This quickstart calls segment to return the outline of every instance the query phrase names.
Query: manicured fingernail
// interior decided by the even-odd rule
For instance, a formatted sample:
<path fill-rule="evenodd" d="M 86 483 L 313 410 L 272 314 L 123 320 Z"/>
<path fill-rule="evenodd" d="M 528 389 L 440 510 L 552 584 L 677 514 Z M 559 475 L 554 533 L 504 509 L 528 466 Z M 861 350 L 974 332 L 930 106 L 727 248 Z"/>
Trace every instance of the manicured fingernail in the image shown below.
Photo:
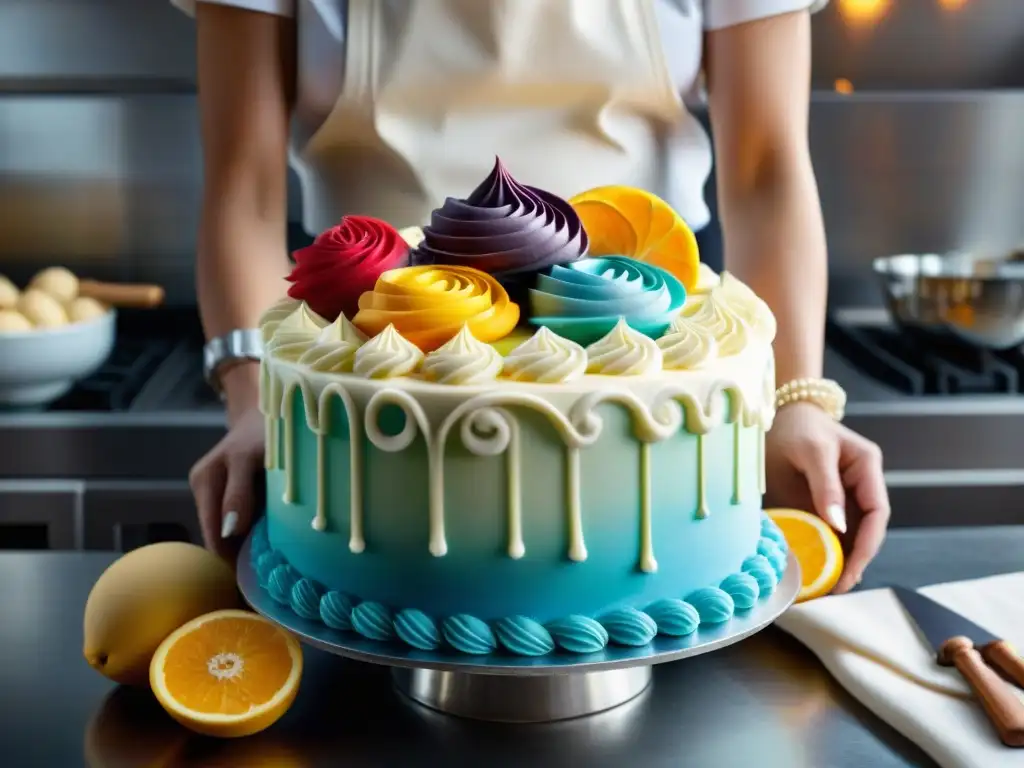
<path fill-rule="evenodd" d="M 238 525 L 239 517 L 238 513 L 234 511 L 229 511 L 224 516 L 222 523 L 221 537 L 225 539 L 229 538 L 235 534 Z"/>
<path fill-rule="evenodd" d="M 824 517 L 826 521 L 836 530 L 841 533 L 846 533 L 847 529 L 847 524 L 845 511 L 843 507 L 833 503 L 826 508 Z"/>

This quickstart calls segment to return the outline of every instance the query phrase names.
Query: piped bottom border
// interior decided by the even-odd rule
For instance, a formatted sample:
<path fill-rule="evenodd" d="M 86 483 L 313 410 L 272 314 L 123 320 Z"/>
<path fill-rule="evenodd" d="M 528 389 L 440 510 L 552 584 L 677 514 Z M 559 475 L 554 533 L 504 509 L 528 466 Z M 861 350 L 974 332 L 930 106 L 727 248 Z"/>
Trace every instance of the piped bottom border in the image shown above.
<path fill-rule="evenodd" d="M 300 574 L 269 542 L 264 518 L 255 526 L 251 541 L 251 563 L 259 584 L 275 602 L 287 607 L 300 618 L 319 622 L 334 630 L 354 633 L 366 639 L 384 643 L 397 642 L 422 651 L 448 650 L 471 655 L 486 655 L 501 651 L 515 656 L 540 657 L 556 652 L 585 655 L 599 652 L 609 645 L 644 647 L 657 636 L 686 637 L 702 626 L 720 626 L 736 613 L 745 613 L 775 590 L 786 568 L 788 548 L 780 528 L 769 518 L 762 515 L 761 533 L 756 552 L 744 560 L 741 570 L 726 577 L 718 585 L 698 589 L 682 598 L 660 599 L 642 608 L 620 607 L 594 617 L 575 614 L 543 624 L 525 616 L 513 616 L 487 621 L 464 613 L 437 619 L 415 608 L 397 609 L 330 589 Z"/>

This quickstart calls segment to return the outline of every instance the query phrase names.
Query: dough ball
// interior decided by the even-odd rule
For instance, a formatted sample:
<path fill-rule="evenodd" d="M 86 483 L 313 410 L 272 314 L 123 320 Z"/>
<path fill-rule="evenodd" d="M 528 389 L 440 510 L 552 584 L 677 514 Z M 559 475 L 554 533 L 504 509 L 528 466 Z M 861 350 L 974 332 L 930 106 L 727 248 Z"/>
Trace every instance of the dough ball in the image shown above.
<path fill-rule="evenodd" d="M 70 271 L 61 267 L 52 267 L 39 272 L 31 281 L 29 287 L 45 292 L 62 304 L 66 304 L 77 298 L 79 287 L 78 278 Z"/>
<path fill-rule="evenodd" d="M 105 315 L 108 310 L 105 306 L 95 299 L 86 296 L 82 296 L 73 300 L 67 307 L 67 314 L 69 322 L 74 323 L 90 321 Z"/>
<path fill-rule="evenodd" d="M 18 333 L 31 331 L 33 327 L 31 322 L 22 314 L 14 310 L 8 309 L 0 309 L 0 334 L 7 333 Z"/>
<path fill-rule="evenodd" d="M 13 282 L 0 274 L 0 310 L 5 309 L 12 309 L 16 306 L 20 292 Z"/>
<path fill-rule="evenodd" d="M 53 328 L 67 324 L 67 314 L 59 302 L 51 295 L 37 288 L 30 288 L 21 295 L 16 308 L 37 328 Z"/>

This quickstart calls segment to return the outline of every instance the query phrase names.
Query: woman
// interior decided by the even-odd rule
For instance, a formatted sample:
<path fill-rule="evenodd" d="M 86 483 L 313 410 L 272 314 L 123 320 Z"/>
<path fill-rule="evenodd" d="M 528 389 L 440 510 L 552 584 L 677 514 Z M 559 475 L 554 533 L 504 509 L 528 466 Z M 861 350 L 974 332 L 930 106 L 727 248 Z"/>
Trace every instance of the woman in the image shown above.
<path fill-rule="evenodd" d="M 879 449 L 832 418 L 829 399 L 836 387 L 821 381 L 827 261 L 821 212 L 807 142 L 810 54 L 809 11 L 824 0 L 208 0 L 174 0 L 197 14 L 200 99 L 205 163 L 205 192 L 198 261 L 199 302 L 207 335 L 212 341 L 255 326 L 260 313 L 284 293 L 287 159 L 291 148 L 303 182 L 307 230 L 321 232 L 348 211 L 377 216 L 400 226 L 424 222 L 446 194 L 472 190 L 498 154 L 520 179 L 564 195 L 601 184 L 620 183 L 649 188 L 666 196 L 695 230 L 710 220 L 702 192 L 713 158 L 707 136 L 682 103 L 706 87 L 715 144 L 718 194 L 727 267 L 767 301 L 779 321 L 775 349 L 779 384 L 807 378 L 821 384 L 780 409 L 767 443 L 771 504 L 813 509 L 847 538 L 850 552 L 838 591 L 853 587 L 882 543 L 889 515 Z M 257 410 L 257 365 L 248 358 L 212 355 L 214 374 L 226 397 L 230 432 L 191 472 L 206 543 L 221 550 L 246 532 L 254 516 L 254 478 L 262 468 L 263 426 Z"/>

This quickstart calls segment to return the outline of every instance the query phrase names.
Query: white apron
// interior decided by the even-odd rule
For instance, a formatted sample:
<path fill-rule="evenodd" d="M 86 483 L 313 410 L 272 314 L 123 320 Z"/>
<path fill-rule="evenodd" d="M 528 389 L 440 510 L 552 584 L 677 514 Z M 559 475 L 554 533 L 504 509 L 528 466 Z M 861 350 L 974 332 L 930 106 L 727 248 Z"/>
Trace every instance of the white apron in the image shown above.
<path fill-rule="evenodd" d="M 333 109 L 301 150 L 306 195 L 306 223 L 315 233 L 332 226 L 343 213 L 379 216 L 398 227 L 429 222 L 429 213 L 449 196 L 465 197 L 489 174 L 497 154 L 517 179 L 566 197 L 594 186 L 620 183 L 659 191 L 665 187 L 666 140 L 672 125 L 685 116 L 682 101 L 669 76 L 652 0 L 410 0 L 406 3 L 349 0 L 343 78 Z M 700 45 L 698 41 L 680 40 L 680 45 Z"/>

